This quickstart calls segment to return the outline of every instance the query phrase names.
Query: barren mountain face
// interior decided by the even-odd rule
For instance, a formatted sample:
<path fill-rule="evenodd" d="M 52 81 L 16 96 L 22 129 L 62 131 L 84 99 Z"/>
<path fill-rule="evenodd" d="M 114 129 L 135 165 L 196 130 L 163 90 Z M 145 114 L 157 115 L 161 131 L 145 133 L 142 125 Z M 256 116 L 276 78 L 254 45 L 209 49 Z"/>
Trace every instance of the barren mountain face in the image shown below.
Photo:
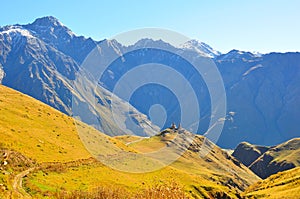
<path fill-rule="evenodd" d="M 262 145 L 274 145 L 295 137 L 299 136 L 299 127 L 298 120 L 300 113 L 297 108 L 300 104 L 300 53 L 272 53 L 263 55 L 235 50 L 223 55 L 206 44 L 192 40 L 181 46 L 176 48 L 163 41 L 155 41 L 147 39 L 142 40 L 131 46 L 124 46 L 116 41 L 104 40 L 99 42 L 76 35 L 68 28 L 53 17 L 43 17 L 30 24 L 22 25 L 5 26 L 0 29 L 0 80 L 3 84 L 30 95 L 65 113 L 71 114 L 72 96 L 78 101 L 83 100 L 72 87 L 76 74 L 85 58 L 101 42 L 100 54 L 104 59 L 108 56 L 120 56 L 123 51 L 133 51 L 141 46 L 148 47 L 155 46 L 177 51 L 179 55 L 184 55 L 193 59 L 204 58 L 212 59 L 219 69 L 225 85 L 227 98 L 227 115 L 224 128 L 217 144 L 225 148 L 234 148 L 238 143 L 245 141 Z M 193 76 L 193 71 L 186 61 L 177 56 L 169 56 L 166 51 L 145 49 L 132 54 L 128 53 L 112 64 L 99 81 L 100 91 L 96 91 L 96 99 L 99 99 L 98 110 L 87 109 L 97 121 L 87 117 L 82 120 L 92 125 L 98 122 L 100 129 L 104 129 L 110 134 L 119 134 L 118 128 L 114 125 L 109 116 L 104 116 L 109 112 L 110 100 L 107 93 L 112 92 L 115 84 L 124 72 L 137 65 L 152 62 L 163 63 L 179 71 L 185 77 L 196 92 L 201 114 L 199 119 L 200 125 L 195 133 L 204 134 L 207 130 L 211 115 L 212 115 L 210 94 L 201 76 Z M 137 90 L 129 101 L 135 114 L 124 110 L 125 104 L 119 107 L 125 118 L 133 118 L 138 114 L 136 120 L 148 125 L 147 129 L 156 129 L 155 124 L 150 124 L 150 119 L 149 107 L 155 104 L 162 104 L 166 111 L 166 120 L 164 128 L 168 127 L 172 122 L 179 123 L 181 113 L 176 97 L 167 89 L 158 85 L 146 85 Z M 143 135 L 145 126 L 140 126 L 141 135 Z"/>

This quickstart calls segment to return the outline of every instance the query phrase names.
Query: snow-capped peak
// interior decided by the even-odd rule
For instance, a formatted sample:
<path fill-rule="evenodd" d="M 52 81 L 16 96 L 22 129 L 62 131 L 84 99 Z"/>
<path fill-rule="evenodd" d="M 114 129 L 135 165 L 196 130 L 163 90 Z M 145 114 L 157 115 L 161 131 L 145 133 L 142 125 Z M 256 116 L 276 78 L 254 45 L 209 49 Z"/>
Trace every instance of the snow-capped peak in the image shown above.
<path fill-rule="evenodd" d="M 224 54 L 218 57 L 219 60 L 224 60 L 222 61 L 226 60 L 241 59 L 248 59 L 259 58 L 263 55 L 259 53 L 255 53 L 244 51 L 233 49 L 235 50 L 232 50 L 226 54 Z"/>
<path fill-rule="evenodd" d="M 64 25 L 56 18 L 52 16 L 46 16 L 48 17 L 44 17 L 36 19 L 33 23 L 25 25 L 24 27 L 29 29 L 40 34 L 49 34 L 53 35 L 57 34 L 66 33 L 71 37 L 75 36 L 75 35 L 69 28 Z"/>
<path fill-rule="evenodd" d="M 261 57 L 263 54 L 257 51 L 252 51 L 251 53 L 257 57 Z"/>
<path fill-rule="evenodd" d="M 0 29 L 0 34 L 2 35 L 6 35 L 4 34 L 11 36 L 9 37 L 19 36 L 23 36 L 28 38 L 32 38 L 33 37 L 30 31 L 27 30 L 20 26 L 16 25 L 17 26 L 6 26 Z"/>
<path fill-rule="evenodd" d="M 193 50 L 197 52 L 203 56 L 210 57 L 210 58 L 214 58 L 220 55 L 221 55 L 221 53 L 203 42 L 196 40 L 190 40 L 180 46 L 183 49 Z"/>
<path fill-rule="evenodd" d="M 32 25 L 39 26 L 49 26 L 47 27 L 52 26 L 56 27 L 60 26 L 65 27 L 58 19 L 52 16 L 48 16 L 40 18 L 39 18 L 35 20 L 32 24 Z"/>

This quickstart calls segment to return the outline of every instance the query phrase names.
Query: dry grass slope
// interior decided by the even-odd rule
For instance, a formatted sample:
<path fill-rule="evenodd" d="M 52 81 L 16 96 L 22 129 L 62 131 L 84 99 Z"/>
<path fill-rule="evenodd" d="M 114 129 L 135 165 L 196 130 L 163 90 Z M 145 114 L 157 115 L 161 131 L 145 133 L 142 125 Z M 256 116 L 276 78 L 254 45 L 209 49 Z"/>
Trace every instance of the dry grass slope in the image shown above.
<path fill-rule="evenodd" d="M 75 120 L 48 106 L 30 97 L 0 85 L 0 114 L 1 148 L 15 152 L 21 161 L 17 166 L 10 163 L 14 160 L 9 159 L 8 166 L 2 168 L 0 179 L 5 188 L 0 193 L 3 198 L 20 198 L 13 191 L 11 184 L 17 174 L 30 168 L 36 168 L 23 178 L 23 187 L 33 198 L 42 198 L 47 197 L 51 198 L 60 197 L 72 198 L 76 196 L 109 194 L 118 199 L 120 193 L 137 198 L 162 198 L 166 197 L 175 198 L 189 197 L 194 198 L 210 198 L 223 197 L 238 198 L 242 190 L 255 181 L 260 180 L 253 173 L 215 145 L 208 144 L 211 150 L 207 156 L 201 158 L 198 150 L 203 141 L 203 137 L 197 136 L 190 148 L 179 159 L 169 166 L 157 171 L 137 174 L 122 172 L 110 168 L 92 158 L 89 152 L 95 153 L 99 151 L 103 154 L 110 154 L 116 152 L 130 151 L 134 153 L 143 153 L 163 147 L 173 139 L 174 135 L 163 137 L 159 136 L 143 139 L 138 137 L 122 136 L 115 139 L 107 136 L 84 124 L 79 122 L 75 125 Z M 92 147 L 88 152 L 82 143 L 81 139 L 91 143 Z M 175 190 L 179 193 L 171 196 L 170 190 Z M 139 166 L 139 162 L 132 162 L 133 166 Z"/>
<path fill-rule="evenodd" d="M 245 198 L 254 199 L 264 198 L 269 199 L 299 199 L 300 197 L 300 167 L 298 167 L 293 169 L 275 174 L 271 176 L 264 180 L 258 182 L 252 185 L 246 190 L 245 194 Z"/>
<path fill-rule="evenodd" d="M 300 138 L 295 138 L 276 146 L 272 147 L 269 149 L 262 155 L 253 162 L 249 167 L 252 170 L 258 175 L 262 178 L 264 179 L 270 176 L 271 175 L 281 171 L 283 171 L 300 166 Z"/>
<path fill-rule="evenodd" d="M 9 148 L 19 152 L 39 162 L 52 162 L 50 161 L 62 162 L 74 160 L 81 158 L 89 158 L 90 155 L 83 145 L 78 135 L 74 119 L 30 97 L 6 87 L 0 85 L 0 127 L 1 137 L 0 144 L 5 148 Z M 87 125 L 84 126 L 88 129 Z"/>

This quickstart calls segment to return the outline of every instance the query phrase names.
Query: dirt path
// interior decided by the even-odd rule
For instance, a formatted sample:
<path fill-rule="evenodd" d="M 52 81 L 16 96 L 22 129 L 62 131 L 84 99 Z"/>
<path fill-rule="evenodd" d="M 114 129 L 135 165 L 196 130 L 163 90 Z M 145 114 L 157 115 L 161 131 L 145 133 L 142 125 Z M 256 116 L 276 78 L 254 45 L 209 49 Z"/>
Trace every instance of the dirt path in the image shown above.
<path fill-rule="evenodd" d="M 30 168 L 18 174 L 14 177 L 13 184 L 13 189 L 15 193 L 19 196 L 21 197 L 19 198 L 31 198 L 31 196 L 27 193 L 26 192 L 23 188 L 22 184 L 23 178 L 27 175 L 36 168 Z"/>
<path fill-rule="evenodd" d="M 142 137 L 142 138 L 129 142 L 128 141 L 125 145 L 127 146 L 134 143 L 138 142 L 144 139 L 149 139 L 149 137 Z"/>

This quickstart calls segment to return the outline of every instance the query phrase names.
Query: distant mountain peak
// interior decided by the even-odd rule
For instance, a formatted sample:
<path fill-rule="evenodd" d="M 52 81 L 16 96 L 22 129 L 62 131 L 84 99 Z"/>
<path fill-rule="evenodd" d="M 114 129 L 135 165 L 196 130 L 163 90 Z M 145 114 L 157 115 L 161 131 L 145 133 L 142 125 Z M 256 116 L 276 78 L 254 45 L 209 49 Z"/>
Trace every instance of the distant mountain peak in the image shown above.
<path fill-rule="evenodd" d="M 237 50 L 238 49 L 234 49 L 230 51 L 229 52 L 218 57 L 218 60 L 226 61 L 230 61 L 238 59 L 250 60 L 262 57 L 262 54 L 261 54 L 257 52 L 252 52 Z"/>
<path fill-rule="evenodd" d="M 149 47 L 149 48 L 153 47 L 157 47 L 159 48 L 163 46 L 168 47 L 173 47 L 172 45 L 160 39 L 156 40 L 155 40 L 151 38 L 143 38 L 139 40 L 132 46 L 139 47 Z"/>
<path fill-rule="evenodd" d="M 214 49 L 210 46 L 205 43 L 198 40 L 192 39 L 194 40 L 190 40 L 185 43 L 181 45 L 181 48 L 189 50 L 193 50 L 204 56 L 211 57 L 209 58 L 214 58 L 222 54 L 218 51 Z"/>
<path fill-rule="evenodd" d="M 47 37 L 46 35 L 53 35 L 67 37 L 65 36 L 70 37 L 76 36 L 75 35 L 69 28 L 64 25 L 56 18 L 52 16 L 48 16 L 40 18 L 36 19 L 33 23 L 23 26 L 39 34 Z"/>
<path fill-rule="evenodd" d="M 255 57 L 261 57 L 262 55 L 262 54 L 256 51 L 251 52 L 238 50 L 236 49 L 234 49 L 227 53 L 227 54 L 238 55 L 243 55 L 247 54 L 252 56 Z"/>
<path fill-rule="evenodd" d="M 64 26 L 58 19 L 52 16 L 44 16 L 46 17 L 42 17 L 35 20 L 32 24 L 32 25 L 41 26 Z"/>

